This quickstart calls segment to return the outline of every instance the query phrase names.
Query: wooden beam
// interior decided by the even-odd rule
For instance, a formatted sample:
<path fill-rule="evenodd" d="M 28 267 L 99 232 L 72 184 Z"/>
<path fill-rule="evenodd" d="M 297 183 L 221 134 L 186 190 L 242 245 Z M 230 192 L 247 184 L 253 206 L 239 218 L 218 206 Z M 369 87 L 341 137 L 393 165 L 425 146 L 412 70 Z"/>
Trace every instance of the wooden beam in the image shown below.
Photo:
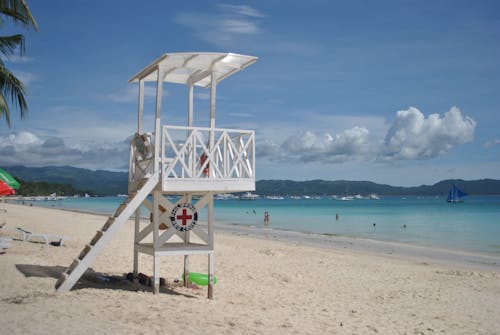
<path fill-rule="evenodd" d="M 208 226 L 209 244 L 209 248 L 214 251 L 214 226 L 213 228 L 214 214 L 213 193 L 210 193 L 210 200 L 208 204 Z M 208 287 L 208 298 L 213 300 L 214 273 L 214 265 L 215 267 L 214 258 L 214 252 L 208 254 L 208 280 L 209 278 Z"/>
<path fill-rule="evenodd" d="M 139 80 L 139 92 L 138 111 L 138 122 L 137 131 L 140 135 L 142 132 L 143 121 L 144 107 L 144 80 L 140 79 L 142 80 Z"/>
<path fill-rule="evenodd" d="M 154 151 L 155 149 L 154 156 L 154 172 L 157 172 L 159 169 L 160 148 L 161 120 L 161 107 L 162 101 L 163 83 L 164 73 L 162 68 L 158 66 L 158 76 L 156 94 L 156 100 L 155 123 L 155 142 Z"/>

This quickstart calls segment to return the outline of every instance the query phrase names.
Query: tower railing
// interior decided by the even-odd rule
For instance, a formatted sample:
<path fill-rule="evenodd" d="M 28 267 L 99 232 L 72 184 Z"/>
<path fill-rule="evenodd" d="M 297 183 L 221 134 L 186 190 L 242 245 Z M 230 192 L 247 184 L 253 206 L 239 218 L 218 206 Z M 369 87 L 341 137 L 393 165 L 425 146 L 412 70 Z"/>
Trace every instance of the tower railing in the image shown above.
<path fill-rule="evenodd" d="M 163 126 L 162 139 L 162 156 L 161 160 L 163 167 L 163 179 L 181 179 L 204 180 L 210 179 L 214 180 L 221 179 L 227 180 L 234 179 L 255 179 L 255 138 L 254 131 L 244 130 L 195 127 Z"/>
<path fill-rule="evenodd" d="M 255 186 L 255 136 L 254 131 L 246 130 L 212 128 L 198 127 L 163 126 L 161 136 L 160 165 L 162 182 L 164 191 L 177 190 L 182 187 L 191 190 L 238 191 L 253 190 Z M 155 152 L 151 147 L 143 147 L 140 141 L 133 140 L 131 147 L 130 178 L 129 185 L 133 185 L 146 175 L 152 173 L 154 158 L 147 152 Z M 150 139 L 148 143 L 154 142 Z"/>

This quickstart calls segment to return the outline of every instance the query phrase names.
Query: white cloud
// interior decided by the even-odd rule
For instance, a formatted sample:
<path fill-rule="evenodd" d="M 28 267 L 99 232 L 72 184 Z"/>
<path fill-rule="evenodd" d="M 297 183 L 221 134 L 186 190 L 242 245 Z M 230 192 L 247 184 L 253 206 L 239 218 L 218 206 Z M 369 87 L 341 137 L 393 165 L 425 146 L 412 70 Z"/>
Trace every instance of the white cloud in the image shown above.
<path fill-rule="evenodd" d="M 434 158 L 444 154 L 456 146 L 472 141 L 476 124 L 470 117 L 464 116 L 457 107 L 452 107 L 442 118 L 437 114 L 431 114 L 427 118 L 417 109 L 412 107 L 405 111 L 399 111 L 393 123 L 385 134 L 385 141 L 381 137 L 382 133 L 378 131 L 373 135 L 366 126 L 353 126 L 336 134 L 332 132 L 325 132 L 301 131 L 289 136 L 281 143 L 276 143 L 276 137 L 272 140 L 268 138 L 257 144 L 257 153 L 260 158 L 266 157 L 269 161 L 288 161 L 334 163 L 341 163 L 349 161 L 380 161 L 391 162 L 405 160 L 418 160 Z M 373 122 L 371 124 L 377 126 L 379 122 Z"/>
<path fill-rule="evenodd" d="M 452 149 L 473 139 L 476 122 L 469 117 L 463 115 L 459 109 L 455 107 L 443 115 L 432 114 L 427 117 L 417 109 L 412 107 L 405 111 L 398 112 L 394 121 L 385 134 L 379 131 L 374 133 L 365 126 L 351 126 L 341 131 L 314 131 L 308 130 L 296 131 L 284 124 L 274 124 L 274 128 L 259 129 L 257 138 L 256 151 L 258 161 L 262 164 L 267 162 L 308 163 L 312 165 L 364 162 L 388 162 L 430 159 L 440 156 Z M 81 129 L 72 128 L 65 132 L 50 135 L 46 132 L 37 134 L 30 132 L 21 132 L 0 136 L 0 165 L 14 165 L 18 164 L 35 166 L 54 165 L 69 165 L 94 169 L 127 169 L 129 150 L 128 132 L 121 126 L 115 125 L 114 129 L 85 124 Z M 379 122 L 367 122 L 371 126 L 378 127 Z M 303 124 L 310 129 L 319 129 L 309 124 Z M 491 141 L 491 145 L 498 145 L 500 141 Z M 125 139 L 117 142 L 119 138 Z"/>
<path fill-rule="evenodd" d="M 210 93 L 202 92 L 204 93 L 196 92 L 198 93 L 194 93 L 195 98 L 199 100 L 210 100 Z"/>
<path fill-rule="evenodd" d="M 500 139 L 496 138 L 494 139 L 493 139 L 484 143 L 483 146 L 489 148 L 487 147 L 491 147 L 495 146 L 500 145 Z"/>
<path fill-rule="evenodd" d="M 21 63 L 30 63 L 34 61 L 34 59 L 33 57 L 25 56 L 21 56 L 17 54 L 15 55 L 13 55 L 7 58 L 6 61 L 10 63 L 16 63 L 14 64 Z"/>
<path fill-rule="evenodd" d="M 134 102 L 138 100 L 138 94 L 139 90 L 137 85 L 129 86 L 122 90 L 117 92 L 111 93 L 106 95 L 106 98 L 111 101 L 120 103 L 129 102 Z M 151 86 L 144 86 L 144 95 L 146 99 L 148 99 L 156 97 L 156 88 Z M 162 93 L 166 96 L 166 91 Z"/>
<path fill-rule="evenodd" d="M 226 19 L 219 22 L 219 27 L 223 33 L 228 34 L 255 34 L 259 32 L 259 28 L 255 23 L 248 20 L 236 19 Z"/>
<path fill-rule="evenodd" d="M 244 16 L 260 18 L 262 18 L 266 16 L 257 10 L 249 6 L 245 5 L 235 5 L 223 4 L 219 4 L 218 6 L 221 10 L 232 13 L 238 14 Z"/>
<path fill-rule="evenodd" d="M 207 14 L 199 12 L 189 12 L 181 13 L 176 16 L 176 21 L 180 24 L 193 30 L 195 35 L 199 38 L 207 42 L 215 44 L 219 46 L 227 47 L 232 43 L 246 36 L 256 35 L 262 32 L 259 20 L 265 16 L 258 11 L 250 6 L 242 5 L 227 5 L 223 4 L 216 6 L 217 10 L 215 13 Z"/>
<path fill-rule="evenodd" d="M 339 134 L 334 134 L 326 133 L 320 134 L 309 131 L 301 132 L 291 135 L 281 144 L 277 144 L 271 141 L 264 141 L 257 144 L 257 154 L 261 157 L 267 157 L 271 160 L 292 160 L 304 162 L 308 162 L 321 161 L 325 162 L 336 163 L 358 158 L 365 157 L 373 146 L 370 137 L 368 129 L 360 127 L 355 127 L 346 130 Z"/>
<path fill-rule="evenodd" d="M 430 114 L 427 118 L 417 108 L 411 107 L 409 109 L 397 112 L 396 118 L 385 138 L 384 145 L 381 158 L 385 160 L 409 160 L 434 158 L 443 154 L 455 147 L 473 140 L 474 132 L 477 123 L 469 117 L 463 116 L 461 112 L 457 107 L 453 107 L 441 118 L 439 114 Z"/>
<path fill-rule="evenodd" d="M 254 115 L 250 113 L 235 112 L 231 112 L 227 114 L 229 116 L 239 118 L 250 118 L 254 117 Z"/>
<path fill-rule="evenodd" d="M 13 165 L 39 166 L 56 165 L 68 165 L 85 168 L 94 169 L 104 168 L 107 169 L 128 169 L 128 164 L 129 150 L 128 139 L 115 143 L 88 143 L 87 145 L 73 146 L 68 146 L 62 138 L 53 136 L 42 138 L 30 132 L 19 132 L 0 137 L 0 164 L 4 166 Z"/>
<path fill-rule="evenodd" d="M 14 73 L 21 81 L 24 85 L 28 85 L 38 80 L 38 79 L 37 75 L 34 74 L 29 72 L 21 71 L 14 71 Z"/>

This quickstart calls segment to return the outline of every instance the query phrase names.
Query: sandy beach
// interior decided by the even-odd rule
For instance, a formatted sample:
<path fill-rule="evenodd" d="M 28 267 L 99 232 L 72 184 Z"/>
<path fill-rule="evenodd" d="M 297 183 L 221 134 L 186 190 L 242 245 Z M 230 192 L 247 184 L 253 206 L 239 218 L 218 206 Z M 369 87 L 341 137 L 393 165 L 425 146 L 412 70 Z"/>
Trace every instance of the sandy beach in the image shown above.
<path fill-rule="evenodd" d="M 0 231 L 0 237 L 12 238 L 11 246 L 0 257 L 0 318 L 2 334 L 293 334 L 499 334 L 500 325 L 500 271 L 497 257 L 493 256 L 476 266 L 460 261 L 461 257 L 440 257 L 434 262 L 432 251 L 420 257 L 415 252 L 388 253 L 386 248 L 355 248 L 347 239 L 336 239 L 315 243 L 296 235 L 292 238 L 281 238 L 279 234 L 249 234 L 242 230 L 216 229 L 215 274 L 218 280 L 214 292 L 214 300 L 206 299 L 206 288 L 187 288 L 175 286 L 174 279 L 181 277 L 182 257 L 162 258 L 162 275 L 170 285 L 154 296 L 149 287 L 123 280 L 123 274 L 132 271 L 133 225 L 131 220 L 107 247 L 71 292 L 57 293 L 54 288 L 56 280 L 105 221 L 105 216 L 1 203 L 0 208 L 7 209 L 0 217 L 6 224 Z M 68 236 L 69 240 L 61 247 L 22 241 L 15 227 L 21 227 L 29 231 Z M 190 269 L 196 272 L 207 272 L 207 256 L 190 256 Z M 152 275 L 152 258 L 141 254 L 139 271 Z"/>

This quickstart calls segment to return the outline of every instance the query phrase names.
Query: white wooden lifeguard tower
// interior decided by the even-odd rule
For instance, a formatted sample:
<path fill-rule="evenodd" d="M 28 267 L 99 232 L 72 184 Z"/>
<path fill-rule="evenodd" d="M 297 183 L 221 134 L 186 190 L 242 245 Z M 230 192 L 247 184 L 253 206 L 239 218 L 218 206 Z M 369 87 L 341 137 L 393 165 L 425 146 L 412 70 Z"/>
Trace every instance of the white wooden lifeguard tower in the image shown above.
<path fill-rule="evenodd" d="M 208 297 L 212 299 L 214 278 L 214 211 L 213 194 L 255 190 L 255 143 L 254 132 L 250 130 L 220 129 L 215 127 L 216 87 L 220 81 L 256 62 L 257 57 L 228 53 L 166 53 L 134 76 L 129 82 L 139 82 L 139 96 L 137 132 L 131 143 L 129 177 L 129 195 L 62 275 L 56 285 L 57 291 L 67 291 L 71 289 L 92 263 L 103 248 L 130 217 L 135 214 L 135 227 L 133 273 L 137 277 L 139 252 L 153 256 L 153 292 L 158 294 L 160 285 L 160 256 L 184 255 L 184 283 L 188 283 L 189 267 L 188 256 L 194 254 L 208 254 Z M 163 88 L 165 83 L 184 84 L 187 88 L 187 126 L 161 125 Z M 193 107 L 194 86 L 210 89 L 209 127 L 193 127 Z M 156 99 L 154 129 L 150 134 L 143 130 L 145 82 L 156 82 Z M 140 212 L 141 204 L 151 213 L 151 220 L 141 221 Z M 207 206 L 207 225 L 198 223 L 199 212 Z M 192 234 L 197 236 L 197 243 L 193 243 Z"/>

